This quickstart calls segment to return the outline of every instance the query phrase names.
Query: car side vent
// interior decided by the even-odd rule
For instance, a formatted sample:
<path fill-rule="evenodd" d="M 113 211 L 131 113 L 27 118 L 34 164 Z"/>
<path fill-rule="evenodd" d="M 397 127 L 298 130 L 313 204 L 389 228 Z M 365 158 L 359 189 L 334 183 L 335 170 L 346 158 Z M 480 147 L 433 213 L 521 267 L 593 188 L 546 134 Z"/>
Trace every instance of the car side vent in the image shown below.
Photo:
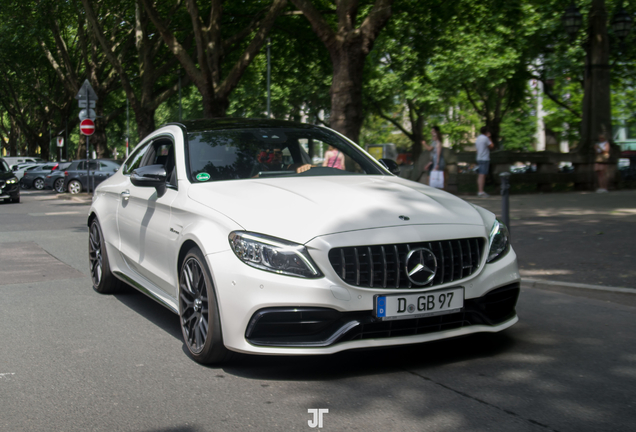
<path fill-rule="evenodd" d="M 378 288 L 426 288 L 463 279 L 475 273 L 479 268 L 481 262 L 486 241 L 482 238 L 473 238 L 428 242 L 346 247 L 330 249 L 328 256 L 333 269 L 347 284 L 359 287 Z M 427 249 L 433 253 L 436 259 L 437 265 L 434 278 L 427 285 L 417 285 L 411 282 L 406 273 L 406 260 L 410 251 L 421 248 Z"/>

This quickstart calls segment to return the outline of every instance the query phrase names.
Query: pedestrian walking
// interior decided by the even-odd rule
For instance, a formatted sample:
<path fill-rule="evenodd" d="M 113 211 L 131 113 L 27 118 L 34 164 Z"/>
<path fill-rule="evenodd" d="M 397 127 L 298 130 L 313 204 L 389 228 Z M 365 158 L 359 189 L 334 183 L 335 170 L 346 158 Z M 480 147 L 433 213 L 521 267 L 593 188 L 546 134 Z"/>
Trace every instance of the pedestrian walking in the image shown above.
<path fill-rule="evenodd" d="M 430 147 L 424 140 L 422 143 L 426 150 L 430 151 L 430 161 L 427 166 L 427 170 L 430 178 L 429 185 L 437 188 L 444 189 L 444 177 L 445 161 L 443 156 L 442 139 L 441 129 L 437 126 L 432 126 L 431 133 L 432 138 Z"/>
<path fill-rule="evenodd" d="M 477 138 L 475 143 L 476 147 L 476 159 L 478 166 L 478 176 L 477 180 L 478 192 L 478 197 L 488 197 L 489 195 L 484 191 L 486 176 L 489 172 L 490 156 L 490 150 L 494 148 L 494 145 L 491 139 L 491 134 L 487 127 L 485 126 L 480 129 L 480 134 Z"/>

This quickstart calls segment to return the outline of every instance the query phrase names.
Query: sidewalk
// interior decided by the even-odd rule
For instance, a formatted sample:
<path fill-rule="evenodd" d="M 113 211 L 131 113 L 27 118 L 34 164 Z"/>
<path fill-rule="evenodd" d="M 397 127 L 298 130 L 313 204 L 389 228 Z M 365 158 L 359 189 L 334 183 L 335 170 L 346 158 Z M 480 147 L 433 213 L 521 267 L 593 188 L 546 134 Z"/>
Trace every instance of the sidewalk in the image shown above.
<path fill-rule="evenodd" d="M 588 290 L 598 287 L 611 287 L 612 292 L 636 292 L 636 190 L 626 190 L 600 194 L 589 192 L 581 192 L 515 195 L 510 196 L 510 224 L 512 244 L 518 256 L 521 276 L 526 284 L 572 288 Z M 501 217 L 501 196 L 492 196 L 488 198 L 461 196 L 461 198 L 486 208 Z"/>

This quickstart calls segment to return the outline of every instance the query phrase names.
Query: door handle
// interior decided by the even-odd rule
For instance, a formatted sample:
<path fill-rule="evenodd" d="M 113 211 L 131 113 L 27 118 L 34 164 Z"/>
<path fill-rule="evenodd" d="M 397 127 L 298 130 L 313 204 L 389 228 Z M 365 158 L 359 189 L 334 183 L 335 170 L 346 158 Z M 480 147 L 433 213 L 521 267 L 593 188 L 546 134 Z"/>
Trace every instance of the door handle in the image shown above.
<path fill-rule="evenodd" d="M 126 201 L 130 198 L 130 194 L 129 190 L 126 190 L 120 193 L 121 197 Z"/>

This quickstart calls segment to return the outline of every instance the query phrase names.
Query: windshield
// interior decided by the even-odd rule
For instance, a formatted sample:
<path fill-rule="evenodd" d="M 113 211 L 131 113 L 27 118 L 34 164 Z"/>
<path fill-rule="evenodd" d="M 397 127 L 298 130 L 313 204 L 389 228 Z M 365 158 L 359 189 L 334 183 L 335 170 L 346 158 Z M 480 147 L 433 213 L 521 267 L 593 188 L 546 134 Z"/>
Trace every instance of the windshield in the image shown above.
<path fill-rule="evenodd" d="M 9 167 L 6 162 L 7 161 L 1 160 L 0 161 L 0 172 L 8 172 L 10 171 Z"/>
<path fill-rule="evenodd" d="M 286 176 L 346 175 L 386 174 L 377 164 L 366 156 L 356 147 L 334 133 L 324 129 L 254 128 L 195 132 L 188 134 L 189 176 L 195 182 Z"/>

